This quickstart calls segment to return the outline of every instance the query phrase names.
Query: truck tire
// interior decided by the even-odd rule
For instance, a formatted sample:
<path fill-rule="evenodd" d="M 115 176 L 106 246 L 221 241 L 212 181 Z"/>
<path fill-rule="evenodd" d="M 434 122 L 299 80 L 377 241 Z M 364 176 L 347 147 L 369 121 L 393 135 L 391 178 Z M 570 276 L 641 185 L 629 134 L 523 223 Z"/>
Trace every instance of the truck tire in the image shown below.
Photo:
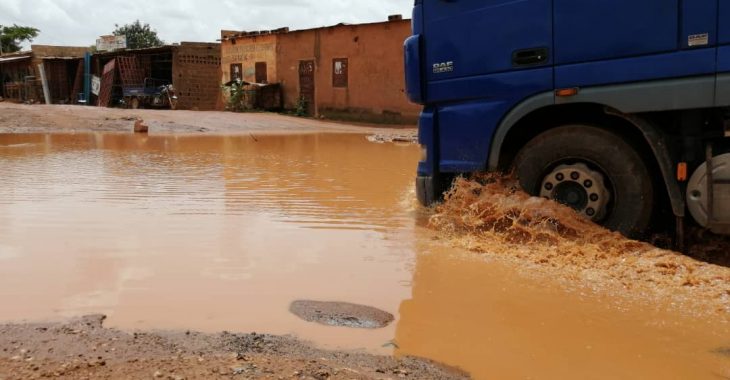
<path fill-rule="evenodd" d="M 567 125 L 548 130 L 527 143 L 514 160 L 514 168 L 523 189 L 532 195 L 550 198 L 574 208 L 585 217 L 610 229 L 631 237 L 639 237 L 647 230 L 653 214 L 654 196 L 653 182 L 644 160 L 624 138 L 606 129 L 587 125 Z"/>

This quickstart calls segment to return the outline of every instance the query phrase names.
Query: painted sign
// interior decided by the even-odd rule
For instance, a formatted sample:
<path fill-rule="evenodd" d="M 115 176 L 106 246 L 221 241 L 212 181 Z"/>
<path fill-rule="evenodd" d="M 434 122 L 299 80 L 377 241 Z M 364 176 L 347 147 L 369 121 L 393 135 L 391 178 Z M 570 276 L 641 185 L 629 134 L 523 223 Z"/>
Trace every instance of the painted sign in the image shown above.
<path fill-rule="evenodd" d="M 96 47 L 97 51 L 111 51 L 121 49 L 125 49 L 127 46 L 127 40 L 126 36 L 119 36 L 110 35 L 106 36 L 102 36 L 96 40 Z"/>
<path fill-rule="evenodd" d="M 250 61 L 262 61 L 275 59 L 276 50 L 274 43 L 258 43 L 252 44 L 227 45 L 222 55 L 224 61 L 227 61 L 232 63 Z"/>
<path fill-rule="evenodd" d="M 94 95 L 98 96 L 100 92 L 101 82 L 101 78 L 97 76 L 92 76 L 91 83 L 91 91 Z"/>

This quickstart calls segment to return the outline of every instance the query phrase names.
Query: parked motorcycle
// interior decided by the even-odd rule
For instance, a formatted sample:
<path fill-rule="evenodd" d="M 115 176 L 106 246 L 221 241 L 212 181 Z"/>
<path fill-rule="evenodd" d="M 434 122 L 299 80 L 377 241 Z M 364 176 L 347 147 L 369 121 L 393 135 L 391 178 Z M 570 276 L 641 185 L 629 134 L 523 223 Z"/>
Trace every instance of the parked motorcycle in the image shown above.
<path fill-rule="evenodd" d="M 151 108 L 168 108 L 173 110 L 177 109 L 178 99 L 172 84 L 168 84 L 158 85 L 160 81 L 148 77 L 142 87 L 123 87 L 123 97 L 120 102 L 124 107 L 134 109 L 150 107 Z"/>

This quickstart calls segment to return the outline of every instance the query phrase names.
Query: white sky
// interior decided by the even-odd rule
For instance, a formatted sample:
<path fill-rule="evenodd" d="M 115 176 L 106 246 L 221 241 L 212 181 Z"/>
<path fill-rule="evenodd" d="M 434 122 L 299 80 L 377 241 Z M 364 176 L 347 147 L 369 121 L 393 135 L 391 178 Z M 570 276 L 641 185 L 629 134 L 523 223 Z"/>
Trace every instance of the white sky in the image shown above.
<path fill-rule="evenodd" d="M 166 43 L 186 41 L 212 42 L 220 38 L 220 29 L 252 31 L 274 29 L 287 26 L 296 29 L 333 25 L 341 22 L 354 23 L 385 21 L 388 15 L 400 14 L 409 19 L 414 0 L 183 0 L 177 1 L 155 0 L 0 0 L 0 25 L 10 25 L 15 24 L 35 27 L 41 30 L 39 37 L 34 40 L 35 44 L 91 46 L 99 35 L 111 34 L 115 24 L 126 24 L 138 19 L 144 23 L 149 23 Z"/>

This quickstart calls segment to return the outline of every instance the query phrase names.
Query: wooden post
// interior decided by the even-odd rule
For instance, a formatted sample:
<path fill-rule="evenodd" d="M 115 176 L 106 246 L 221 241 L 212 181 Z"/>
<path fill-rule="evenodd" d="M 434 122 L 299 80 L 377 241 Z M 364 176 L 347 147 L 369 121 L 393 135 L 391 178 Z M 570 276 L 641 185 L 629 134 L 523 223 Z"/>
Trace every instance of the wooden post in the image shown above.
<path fill-rule="evenodd" d="M 48 105 L 52 104 L 51 101 L 47 78 L 46 75 L 44 68 L 44 64 L 42 63 L 38 65 L 42 84 L 45 101 L 45 104 L 49 104 Z"/>

